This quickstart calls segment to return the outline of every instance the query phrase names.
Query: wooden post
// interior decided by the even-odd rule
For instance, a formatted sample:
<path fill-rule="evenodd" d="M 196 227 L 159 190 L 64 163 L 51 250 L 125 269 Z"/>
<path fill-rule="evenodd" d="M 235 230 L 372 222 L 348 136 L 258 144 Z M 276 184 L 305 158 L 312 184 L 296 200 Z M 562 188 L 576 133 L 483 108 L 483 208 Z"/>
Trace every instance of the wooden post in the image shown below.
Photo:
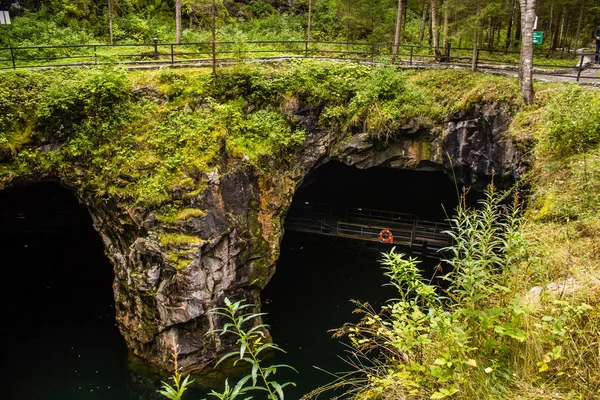
<path fill-rule="evenodd" d="M 374 64 L 375 47 L 375 46 L 374 42 L 371 46 L 371 62 L 373 66 Z"/>
<path fill-rule="evenodd" d="M 16 70 L 16 66 L 14 53 L 12 45 L 10 45 L 11 60 L 12 60 L 13 69 Z"/>
<path fill-rule="evenodd" d="M 583 68 L 583 64 L 585 55 L 583 54 L 582 53 L 578 68 L 578 71 L 576 81 L 579 82 L 580 80 L 580 76 Z"/>

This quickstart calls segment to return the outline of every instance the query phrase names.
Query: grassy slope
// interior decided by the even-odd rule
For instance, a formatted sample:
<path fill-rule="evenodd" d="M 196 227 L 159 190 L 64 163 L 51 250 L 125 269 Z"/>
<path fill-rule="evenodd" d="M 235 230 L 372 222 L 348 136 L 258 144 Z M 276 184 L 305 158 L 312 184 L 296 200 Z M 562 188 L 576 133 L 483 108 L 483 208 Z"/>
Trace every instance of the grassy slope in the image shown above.
<path fill-rule="evenodd" d="M 76 183 L 89 193 L 149 210 L 158 210 L 167 222 L 202 211 L 186 209 L 186 199 L 171 201 L 172 194 L 182 189 L 193 194 L 203 190 L 204 173 L 217 167 L 220 150 L 256 166 L 263 171 L 286 164 L 307 133 L 284 112 L 289 99 L 300 99 L 324 110 L 319 126 L 353 132 L 366 128 L 375 135 L 394 135 L 405 122 L 414 117 L 433 123 L 443 122 L 451 113 L 485 102 L 502 102 L 517 114 L 510 133 L 532 146 L 535 159 L 529 179 L 532 193 L 525 227 L 539 261 L 534 271 L 527 271 L 521 288 L 524 293 L 531 287 L 574 278 L 578 298 L 595 308 L 589 315 L 598 315 L 600 212 L 600 96 L 595 89 L 583 89 L 568 85 L 538 85 L 538 105 L 527 109 L 521 106 L 516 80 L 452 70 L 409 71 L 405 72 L 346 64 L 307 62 L 274 67 L 241 66 L 223 70 L 215 87 L 207 70 L 129 72 L 113 69 L 91 69 L 6 73 L 0 83 L 0 187 L 13 177 L 32 173 L 54 175 Z M 562 398 L 572 398 L 584 384 L 597 391 L 599 365 L 586 358 L 577 359 L 578 349 L 585 345 L 587 351 L 598 347 L 597 331 L 583 331 L 572 337 L 568 363 L 573 364 L 569 377 L 531 370 L 532 381 L 523 380 L 514 386 L 513 398 Z M 550 301 L 544 307 L 555 307 Z"/>

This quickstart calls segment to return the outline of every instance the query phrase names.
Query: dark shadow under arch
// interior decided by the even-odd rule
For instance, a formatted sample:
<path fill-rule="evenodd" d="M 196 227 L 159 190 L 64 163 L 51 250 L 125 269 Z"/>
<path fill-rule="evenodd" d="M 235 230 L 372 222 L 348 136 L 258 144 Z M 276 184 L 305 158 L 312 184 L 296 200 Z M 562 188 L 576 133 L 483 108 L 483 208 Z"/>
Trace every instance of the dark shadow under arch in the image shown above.
<path fill-rule="evenodd" d="M 73 193 L 55 183 L 39 183 L 0 191 L 0 260 L 2 279 L 0 298 L 3 319 L 0 330 L 2 361 L 0 398 L 32 400 L 97 399 L 129 399 L 129 390 L 126 345 L 116 326 L 112 286 L 113 276 L 112 266 L 104 254 L 103 244 L 98 233 L 94 231 L 91 218 L 85 206 L 78 203 Z"/>

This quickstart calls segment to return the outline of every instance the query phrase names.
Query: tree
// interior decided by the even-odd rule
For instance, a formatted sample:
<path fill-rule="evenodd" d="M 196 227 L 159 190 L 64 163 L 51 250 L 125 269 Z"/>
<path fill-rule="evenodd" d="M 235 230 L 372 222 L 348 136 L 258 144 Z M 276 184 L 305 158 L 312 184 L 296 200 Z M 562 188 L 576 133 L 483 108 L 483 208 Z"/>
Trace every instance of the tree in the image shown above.
<path fill-rule="evenodd" d="M 112 0 L 108 0 L 108 10 L 109 26 L 109 30 L 110 44 L 113 45 L 113 28 L 112 9 Z"/>
<path fill-rule="evenodd" d="M 176 16 L 176 42 L 178 45 L 181 41 L 181 0 L 176 0 L 175 7 L 176 8 L 175 12 Z"/>
<path fill-rule="evenodd" d="M 439 49 L 439 38 L 437 18 L 437 13 L 436 0 L 431 0 L 430 6 L 431 12 L 431 22 L 432 36 L 435 58 L 437 62 L 440 58 Z"/>
<path fill-rule="evenodd" d="M 393 60 L 395 61 L 397 57 L 399 48 L 400 40 L 402 25 L 403 1 L 403 0 L 398 0 L 398 6 L 396 23 L 396 27 L 394 43 Z"/>
<path fill-rule="evenodd" d="M 473 46 L 472 67 L 472 71 L 476 70 L 477 57 L 478 49 L 478 41 L 479 25 L 480 21 L 479 20 L 481 12 L 481 0 L 477 0 L 476 13 L 476 18 L 474 23 L 473 38 Z"/>
<path fill-rule="evenodd" d="M 519 80 L 522 93 L 525 104 L 529 105 L 533 103 L 534 99 L 533 80 L 533 75 L 532 71 L 533 65 L 533 31 L 536 15 L 536 0 L 519 0 L 521 12 L 521 47 L 519 67 Z"/>

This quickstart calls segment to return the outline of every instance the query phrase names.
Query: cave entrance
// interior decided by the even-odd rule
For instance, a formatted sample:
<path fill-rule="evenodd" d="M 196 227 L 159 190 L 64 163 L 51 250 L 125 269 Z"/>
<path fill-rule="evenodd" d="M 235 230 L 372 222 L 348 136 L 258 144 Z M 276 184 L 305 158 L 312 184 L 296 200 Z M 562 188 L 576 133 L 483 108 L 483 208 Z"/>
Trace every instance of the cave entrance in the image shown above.
<path fill-rule="evenodd" d="M 292 364 L 301 374 L 288 376 L 298 383 L 298 388 L 290 390 L 290 397 L 295 398 L 333 380 L 330 376 L 314 368 L 313 364 L 334 373 L 352 369 L 337 357 L 344 355 L 345 347 L 331 337 L 329 330 L 341 327 L 346 321 L 356 321 L 359 317 L 351 313 L 355 307 L 349 300 L 367 301 L 376 309 L 395 296 L 394 290 L 387 285 L 378 260 L 381 253 L 396 246 L 398 252 L 407 253 L 420 258 L 425 277 L 432 277 L 440 259 L 436 250 L 448 243 L 448 238 L 440 232 L 446 228 L 446 213 L 451 215 L 458 203 L 458 196 L 463 190 L 441 171 L 416 171 L 376 167 L 362 170 L 335 162 L 330 162 L 308 174 L 296 193 L 286 219 L 286 230 L 275 275 L 262 294 L 263 310 L 269 313 L 265 319 L 270 324 L 274 341 L 289 353 L 280 361 Z M 382 243 L 378 235 L 384 229 L 389 229 L 394 236 L 394 244 Z M 475 204 L 480 194 L 470 191 L 467 200 L 469 205 Z"/>
<path fill-rule="evenodd" d="M 103 244 L 98 234 L 94 231 L 91 218 L 85 206 L 79 204 L 71 192 L 55 183 L 41 183 L 0 191 L 0 247 L 3 287 L 0 293 L 4 321 L 0 326 L 0 337 L 2 341 L 2 398 L 35 400 L 82 399 L 129 399 L 127 359 L 128 354 L 125 342 L 116 326 L 112 282 L 114 277 L 112 266 L 103 253 Z"/>

